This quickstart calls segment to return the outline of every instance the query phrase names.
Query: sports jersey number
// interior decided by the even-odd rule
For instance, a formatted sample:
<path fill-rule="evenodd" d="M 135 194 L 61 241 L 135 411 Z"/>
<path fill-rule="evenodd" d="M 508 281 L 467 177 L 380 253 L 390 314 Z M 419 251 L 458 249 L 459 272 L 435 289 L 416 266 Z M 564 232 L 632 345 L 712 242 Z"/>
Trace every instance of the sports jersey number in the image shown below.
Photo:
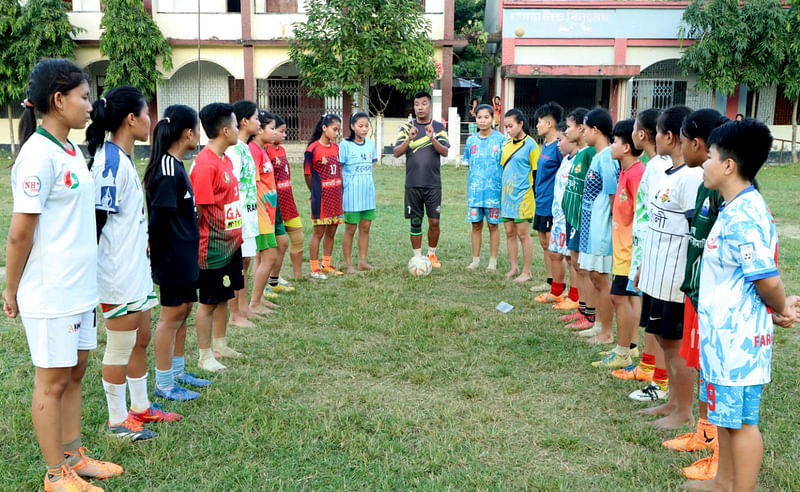
<path fill-rule="evenodd" d="M 331 174 L 336 174 L 336 172 L 337 166 L 334 164 L 330 164 Z"/>
<path fill-rule="evenodd" d="M 411 206 L 409 206 L 411 205 L 407 206 L 407 214 L 410 215 L 411 215 Z"/>
<path fill-rule="evenodd" d="M 716 399 L 715 388 L 713 384 L 708 383 L 706 392 L 708 409 L 711 411 L 715 411 L 716 403 Z"/>

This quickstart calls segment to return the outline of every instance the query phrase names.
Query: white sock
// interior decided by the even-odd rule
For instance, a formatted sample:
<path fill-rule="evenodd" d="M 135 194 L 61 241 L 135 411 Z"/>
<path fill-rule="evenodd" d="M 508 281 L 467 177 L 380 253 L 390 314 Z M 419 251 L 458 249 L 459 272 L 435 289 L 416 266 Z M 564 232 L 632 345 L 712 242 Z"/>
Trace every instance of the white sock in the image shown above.
<path fill-rule="evenodd" d="M 628 355 L 630 352 L 630 348 L 628 347 L 623 347 L 617 344 L 613 350 L 613 352 L 616 354 L 624 357 Z"/>
<path fill-rule="evenodd" d="M 219 338 L 212 338 L 212 349 L 217 350 L 222 348 L 227 347 L 227 342 L 226 337 L 223 337 Z"/>
<path fill-rule="evenodd" d="M 496 269 L 497 259 L 496 257 L 490 257 L 489 263 L 487 268 L 492 269 Z"/>
<path fill-rule="evenodd" d="M 436 251 L 436 247 L 431 247 L 429 246 L 427 254 L 428 256 L 433 255 L 435 255 Z"/>
<path fill-rule="evenodd" d="M 214 360 L 215 358 L 213 354 L 213 350 L 210 348 L 206 349 L 199 349 L 199 360 L 202 361 L 207 361 Z"/>
<path fill-rule="evenodd" d="M 474 268 L 478 266 L 480 262 L 480 257 L 474 257 L 473 256 L 472 261 L 469 265 L 469 267 Z"/>
<path fill-rule="evenodd" d="M 417 248 L 419 249 L 413 249 L 414 258 L 415 257 L 417 257 L 422 256 L 421 252 L 421 248 Z"/>
<path fill-rule="evenodd" d="M 147 372 L 145 375 L 139 378 L 133 378 L 127 377 L 128 388 L 130 395 L 131 409 L 136 412 L 142 412 L 149 409 L 151 403 L 148 396 L 147 387 Z"/>
<path fill-rule="evenodd" d="M 103 380 L 102 382 L 105 392 L 107 401 L 109 417 L 109 425 L 113 426 L 121 424 L 127 417 L 126 394 L 126 384 L 113 384 Z"/>

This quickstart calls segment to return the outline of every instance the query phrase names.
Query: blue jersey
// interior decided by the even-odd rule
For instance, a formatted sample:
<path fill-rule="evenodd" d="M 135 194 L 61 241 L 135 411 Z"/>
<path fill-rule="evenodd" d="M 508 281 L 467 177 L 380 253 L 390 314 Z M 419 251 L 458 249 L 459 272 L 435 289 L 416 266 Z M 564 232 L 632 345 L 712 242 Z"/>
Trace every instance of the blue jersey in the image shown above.
<path fill-rule="evenodd" d="M 339 145 L 339 156 L 342 172 L 343 194 L 343 212 L 358 212 L 376 209 L 375 187 L 373 177 L 373 165 L 377 160 L 377 152 L 375 144 L 371 139 L 366 138 L 362 145 L 350 140 L 343 140 Z"/>
<path fill-rule="evenodd" d="M 533 190 L 534 180 L 533 174 L 536 170 L 540 151 L 535 141 L 526 135 L 523 139 L 516 141 L 509 139 L 505 142 L 502 153 L 501 160 L 503 167 L 501 204 L 501 217 L 513 219 L 533 219 L 535 212 L 535 203 Z"/>
<path fill-rule="evenodd" d="M 535 197 L 536 209 L 539 215 L 546 216 L 551 215 L 551 211 L 554 198 L 554 182 L 559 168 L 562 163 L 562 155 L 558 148 L 558 142 L 555 140 L 548 144 L 543 144 L 541 148 L 541 152 L 539 157 L 535 182 Z"/>
<path fill-rule="evenodd" d="M 756 289 L 754 281 L 777 276 L 776 254 L 777 250 L 777 231 L 771 214 L 762 196 L 751 185 L 734 199 L 720 208 L 719 215 L 706 241 L 701 264 L 698 317 L 701 376 L 709 383 L 731 386 L 747 386 L 768 383 L 771 378 L 771 365 L 773 324 L 771 316 Z"/>
<path fill-rule="evenodd" d="M 612 245 L 612 213 L 610 195 L 615 195 L 620 168 L 619 163 L 611 158 L 610 147 L 606 147 L 592 158 L 591 164 L 585 178 L 582 207 L 579 248 L 581 252 L 605 256 L 611 256 L 613 252 Z"/>
<path fill-rule="evenodd" d="M 488 137 L 481 137 L 477 132 L 468 138 L 466 142 L 463 159 L 464 163 L 469 166 L 468 183 L 468 207 L 500 208 L 501 202 L 503 168 L 500 161 L 505 136 L 494 129 Z"/>

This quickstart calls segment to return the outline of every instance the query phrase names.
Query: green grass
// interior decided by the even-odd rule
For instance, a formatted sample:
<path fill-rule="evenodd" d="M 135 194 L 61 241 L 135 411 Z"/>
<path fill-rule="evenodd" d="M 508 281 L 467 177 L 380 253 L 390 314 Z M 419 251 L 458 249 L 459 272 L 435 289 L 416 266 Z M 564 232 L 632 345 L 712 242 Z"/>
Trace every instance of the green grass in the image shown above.
<path fill-rule="evenodd" d="M 407 222 L 402 218 L 403 168 L 378 167 L 375 174 L 380 204 L 371 239 L 370 259 L 376 271 L 322 282 L 299 281 L 296 292 L 281 299 L 281 309 L 255 329 L 229 329 L 229 343 L 249 357 L 233 363 L 196 402 L 165 405 L 186 415 L 181 423 L 156 425 L 160 438 L 143 444 L 120 443 L 103 434 L 107 413 L 99 374 L 105 335 L 100 328 L 100 347 L 92 354 L 84 388 L 84 442 L 99 456 L 116 461 L 127 469 L 123 476 L 102 482 L 110 490 L 408 489 L 665 490 L 678 488 L 682 480 L 677 471 L 699 457 L 665 450 L 659 444 L 676 433 L 652 430 L 634 411 L 642 406 L 625 397 L 637 384 L 615 380 L 589 366 L 598 351 L 566 333 L 548 307 L 534 306 L 527 287 L 513 285 L 501 275 L 508 266 L 502 244 L 499 274 L 464 270 L 471 256 L 466 211 L 466 169 L 443 169 L 444 195 L 440 257 L 444 267 L 425 278 L 411 278 L 404 269 L 410 253 Z M 20 321 L 0 320 L 0 421 L 1 489 L 16 490 L 40 488 L 43 466 L 29 417 L 33 370 Z M 796 331 L 777 329 L 773 382 L 766 387 L 761 410 L 765 452 L 760 484 L 764 490 L 794 490 L 800 480 L 797 399 L 800 339 Z M 800 170 L 795 166 L 766 168 L 759 177 L 781 232 L 781 268 L 789 291 L 800 292 Z M 0 229 L 7 231 L 11 205 L 8 169 L 0 170 L 0 189 L 6 197 L 0 210 Z M 296 174 L 295 191 L 304 218 L 308 217 L 308 197 Z M 195 337 L 189 330 L 187 366 L 194 369 L 197 357 Z M 493 309 L 502 300 L 517 307 L 507 315 Z M 338 239 L 333 261 L 342 264 Z M 540 279 L 543 273 L 540 260 L 534 262 Z"/>

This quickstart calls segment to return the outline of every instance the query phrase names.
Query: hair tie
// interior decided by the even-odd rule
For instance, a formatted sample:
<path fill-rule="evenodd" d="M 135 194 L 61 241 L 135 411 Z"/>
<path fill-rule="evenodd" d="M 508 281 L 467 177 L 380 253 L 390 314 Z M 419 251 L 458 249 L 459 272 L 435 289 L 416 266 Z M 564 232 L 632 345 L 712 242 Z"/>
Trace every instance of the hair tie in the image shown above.
<path fill-rule="evenodd" d="M 164 121 L 165 120 L 167 124 L 169 124 L 171 120 L 170 119 L 169 117 L 164 117 Z"/>
<path fill-rule="evenodd" d="M 105 97 L 101 97 L 101 100 L 103 101 L 104 109 L 107 105 L 107 101 Z"/>
<path fill-rule="evenodd" d="M 34 104 L 29 101 L 30 100 L 26 98 L 21 104 L 22 107 L 25 108 L 34 108 Z"/>

